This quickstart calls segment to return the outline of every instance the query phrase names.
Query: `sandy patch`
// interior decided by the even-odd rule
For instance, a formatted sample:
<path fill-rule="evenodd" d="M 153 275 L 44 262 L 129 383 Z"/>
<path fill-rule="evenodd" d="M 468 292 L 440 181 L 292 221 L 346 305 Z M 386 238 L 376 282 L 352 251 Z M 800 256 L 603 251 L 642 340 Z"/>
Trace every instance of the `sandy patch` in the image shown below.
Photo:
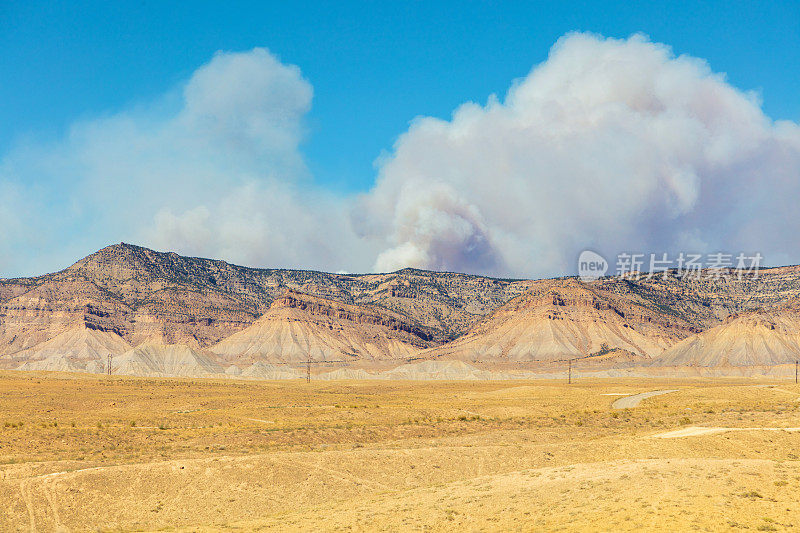
<path fill-rule="evenodd" d="M 780 431 L 795 432 L 800 431 L 800 428 L 755 427 L 741 428 L 729 427 L 690 427 L 658 434 L 648 437 L 650 438 L 660 438 L 665 439 L 709 435 L 734 431 Z"/>

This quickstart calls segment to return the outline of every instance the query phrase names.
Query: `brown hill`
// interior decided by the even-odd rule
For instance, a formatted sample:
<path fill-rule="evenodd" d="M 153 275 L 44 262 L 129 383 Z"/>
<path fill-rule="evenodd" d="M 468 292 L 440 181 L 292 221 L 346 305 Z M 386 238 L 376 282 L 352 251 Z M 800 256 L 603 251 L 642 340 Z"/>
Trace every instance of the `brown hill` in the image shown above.
<path fill-rule="evenodd" d="M 786 266 L 775 268 L 761 269 L 755 277 L 747 274 L 740 275 L 729 269 L 719 276 L 709 275 L 707 271 L 698 279 L 678 275 L 673 269 L 665 275 L 603 278 L 591 284 L 606 292 L 627 296 L 654 310 L 683 319 L 691 323 L 700 331 L 720 324 L 730 316 L 750 311 L 781 309 L 800 299 L 800 266 Z"/>
<path fill-rule="evenodd" d="M 554 361 L 593 356 L 599 357 L 615 350 L 622 350 L 644 357 L 653 357 L 695 330 L 692 324 L 680 318 L 660 313 L 642 305 L 633 298 L 612 293 L 574 279 L 545 282 L 528 293 L 514 299 L 477 324 L 464 336 L 448 344 L 425 352 L 423 356 L 484 362 L 511 361 L 515 362 Z"/>
<path fill-rule="evenodd" d="M 222 261 L 186 257 L 126 244 L 119 244 L 102 249 L 62 271 L 34 278 L 0 280 L 0 354 L 12 354 L 53 338 L 64 331 L 79 325 L 116 333 L 135 346 L 144 343 L 183 344 L 199 348 L 208 347 L 249 326 L 268 309 L 272 301 L 290 289 L 351 305 L 366 305 L 398 314 L 408 323 L 431 329 L 434 342 L 442 343 L 462 333 L 477 319 L 528 289 L 532 282 L 493 279 L 485 277 L 407 269 L 389 274 L 347 275 L 295 270 L 258 269 L 232 265 Z"/>
<path fill-rule="evenodd" d="M 569 278 L 533 281 L 495 279 L 479 276 L 408 269 L 386 274 L 349 275 L 307 271 L 247 268 L 215 260 L 187 257 L 120 243 L 100 250 L 64 270 L 34 278 L 0 279 L 0 365 L 89 366 L 89 360 L 75 357 L 66 332 L 93 331 L 108 339 L 120 339 L 126 347 L 182 345 L 201 354 L 214 345 L 226 358 L 293 360 L 309 356 L 328 359 L 351 352 L 353 359 L 381 360 L 410 355 L 418 348 L 428 348 L 424 355 L 476 361 L 541 361 L 590 356 L 597 362 L 653 356 L 688 336 L 722 324 L 731 317 L 759 309 L 768 314 L 800 299 L 800 266 L 763 269 L 758 276 L 688 279 L 669 272 L 664 276 L 612 277 L 585 284 Z M 306 303 L 293 305 L 283 299 L 288 289 L 307 295 L 293 297 Z M 244 333 L 259 320 L 258 327 Z"/>
<path fill-rule="evenodd" d="M 130 350 L 131 346 L 115 333 L 92 329 L 82 326 L 77 326 L 66 330 L 49 340 L 13 354 L 0 357 L 3 367 L 14 368 L 18 367 L 24 370 L 57 370 L 103 372 L 109 355 L 116 356 Z"/>
<path fill-rule="evenodd" d="M 119 374 L 145 376 L 164 376 L 205 377 L 218 376 L 224 374 L 224 369 L 215 359 L 212 355 L 185 345 L 166 345 L 145 343 L 117 357 L 112 360 L 112 373 Z"/>
<path fill-rule="evenodd" d="M 652 362 L 652 366 L 671 367 L 709 367 L 720 368 L 731 367 L 770 366 L 793 363 L 800 359 L 800 313 L 791 309 L 783 310 L 751 312 L 731 317 L 725 323 L 688 338 L 668 349 Z"/>
<path fill-rule="evenodd" d="M 226 361 L 239 364 L 260 361 L 271 363 L 282 362 L 300 363 L 309 359 L 316 361 L 363 361 L 406 358 L 431 345 L 434 336 L 431 330 L 409 323 L 402 315 L 366 306 L 349 305 L 288 290 L 285 295 L 275 300 L 265 314 L 244 330 L 234 334 L 209 349 Z"/>

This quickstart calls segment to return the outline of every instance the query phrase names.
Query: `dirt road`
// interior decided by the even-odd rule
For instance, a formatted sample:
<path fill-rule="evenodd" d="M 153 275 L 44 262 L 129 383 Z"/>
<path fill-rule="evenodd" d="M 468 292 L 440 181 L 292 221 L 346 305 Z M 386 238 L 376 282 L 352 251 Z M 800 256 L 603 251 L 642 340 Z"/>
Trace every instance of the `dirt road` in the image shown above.
<path fill-rule="evenodd" d="M 618 399 L 612 404 L 612 408 L 617 409 L 624 409 L 637 407 L 641 401 L 647 398 L 674 392 L 678 390 L 660 390 L 658 391 L 653 391 L 634 395 Z"/>

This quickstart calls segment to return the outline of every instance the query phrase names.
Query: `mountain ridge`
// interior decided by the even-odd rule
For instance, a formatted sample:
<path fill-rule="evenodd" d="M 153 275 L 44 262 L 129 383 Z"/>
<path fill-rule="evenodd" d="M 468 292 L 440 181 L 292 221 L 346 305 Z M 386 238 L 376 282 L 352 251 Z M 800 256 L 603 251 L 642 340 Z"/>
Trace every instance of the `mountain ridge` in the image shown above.
<path fill-rule="evenodd" d="M 41 337 L 32 329 L 47 330 L 50 325 L 31 319 L 32 314 L 43 318 L 49 314 L 59 327 L 82 322 L 98 329 L 115 331 L 132 344 L 155 340 L 207 347 L 250 325 L 267 310 L 272 301 L 289 289 L 354 305 L 367 304 L 400 314 L 412 323 L 434 329 L 437 342 L 444 342 L 460 334 L 479 316 L 491 311 L 512 297 L 525 291 L 530 281 L 505 281 L 487 277 L 406 269 L 389 274 L 333 274 L 307 270 L 263 269 L 236 266 L 219 260 L 183 257 L 172 252 L 158 252 L 134 245 L 120 244 L 104 248 L 78 261 L 61 271 L 33 278 L 20 278 L 0 281 L 0 351 L 17 351 L 28 347 L 11 341 L 14 334 L 30 335 L 35 340 Z"/>
<path fill-rule="evenodd" d="M 612 361 L 616 352 L 623 359 L 652 358 L 677 343 L 724 323 L 729 317 L 758 310 L 780 313 L 800 302 L 800 266 L 763 268 L 757 277 L 707 276 L 695 279 L 681 277 L 674 271 L 652 275 L 609 276 L 585 283 L 573 276 L 535 280 L 521 280 L 407 268 L 386 274 L 338 274 L 309 270 L 269 269 L 238 266 L 220 260 L 192 257 L 121 243 L 92 253 L 60 271 L 33 278 L 0 279 L 0 366 L 30 355 L 33 360 L 43 359 L 35 353 L 52 353 L 64 331 L 90 330 L 105 333 L 131 347 L 181 345 L 204 352 L 245 331 L 266 316 L 271 322 L 262 333 L 272 331 L 296 361 L 312 346 L 327 346 L 333 353 L 349 346 L 368 360 L 394 360 L 402 353 L 410 359 L 453 358 L 476 362 L 537 362 L 573 358 Z M 284 340 L 289 331 L 302 331 L 306 348 Z M 68 350 L 94 352 L 76 341 L 90 336 L 72 335 Z M 228 350 L 224 356 L 234 360 L 236 354 Z M 613 353 L 606 357 L 594 357 L 599 353 Z"/>

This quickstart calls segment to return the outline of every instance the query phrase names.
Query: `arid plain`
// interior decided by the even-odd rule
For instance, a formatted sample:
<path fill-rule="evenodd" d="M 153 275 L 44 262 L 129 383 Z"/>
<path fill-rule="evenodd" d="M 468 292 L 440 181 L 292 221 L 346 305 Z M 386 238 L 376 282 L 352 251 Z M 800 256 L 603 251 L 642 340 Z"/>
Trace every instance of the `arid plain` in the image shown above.
<path fill-rule="evenodd" d="M 5 531 L 228 530 L 393 530 L 408 529 L 519 530 L 632 529 L 693 530 L 745 529 L 767 531 L 794 529 L 800 525 L 800 431 L 800 388 L 791 380 L 718 379 L 702 380 L 612 379 L 565 381 L 359 382 L 252 381 L 124 377 L 59 373 L 7 372 L 0 374 L 2 417 L 0 435 L 0 529 Z M 623 410 L 611 406 L 620 397 L 656 390 L 676 390 Z"/>

